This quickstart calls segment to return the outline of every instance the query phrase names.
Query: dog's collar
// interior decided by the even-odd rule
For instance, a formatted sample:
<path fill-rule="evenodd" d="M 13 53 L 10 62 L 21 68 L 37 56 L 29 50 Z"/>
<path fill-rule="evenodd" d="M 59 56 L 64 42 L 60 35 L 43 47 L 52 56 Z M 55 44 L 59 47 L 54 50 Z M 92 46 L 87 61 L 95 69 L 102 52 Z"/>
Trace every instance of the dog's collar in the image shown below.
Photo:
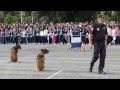
<path fill-rule="evenodd" d="M 16 50 L 17 51 L 15 48 L 11 48 L 11 50 Z"/>
<path fill-rule="evenodd" d="M 43 59 L 44 61 L 45 57 L 42 57 L 42 58 L 39 56 L 37 56 L 37 59 Z"/>

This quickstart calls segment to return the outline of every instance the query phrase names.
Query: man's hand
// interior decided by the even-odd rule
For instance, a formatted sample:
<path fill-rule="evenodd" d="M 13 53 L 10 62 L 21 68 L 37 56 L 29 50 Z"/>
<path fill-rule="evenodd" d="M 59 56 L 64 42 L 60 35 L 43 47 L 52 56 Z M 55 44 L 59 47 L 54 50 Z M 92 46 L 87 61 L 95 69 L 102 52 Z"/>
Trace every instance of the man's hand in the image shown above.
<path fill-rule="evenodd" d="M 106 42 L 105 45 L 106 50 L 108 46 Z"/>
<path fill-rule="evenodd" d="M 92 49 L 92 45 L 93 44 L 89 43 L 89 48 Z"/>
<path fill-rule="evenodd" d="M 93 34 L 89 33 L 89 48 L 92 49 L 92 35 Z"/>
<path fill-rule="evenodd" d="M 105 48 L 107 49 L 108 44 L 107 43 L 108 36 L 106 34 L 105 39 Z"/>

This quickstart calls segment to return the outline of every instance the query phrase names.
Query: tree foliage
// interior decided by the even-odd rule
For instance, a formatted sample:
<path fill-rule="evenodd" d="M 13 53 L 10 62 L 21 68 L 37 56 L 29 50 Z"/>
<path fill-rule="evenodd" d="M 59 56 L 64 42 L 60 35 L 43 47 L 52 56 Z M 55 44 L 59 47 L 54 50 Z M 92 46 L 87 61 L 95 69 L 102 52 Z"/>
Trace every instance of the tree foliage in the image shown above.
<path fill-rule="evenodd" d="M 18 23 L 20 19 L 19 18 L 18 16 L 13 16 L 9 14 L 7 14 L 4 18 L 4 22 L 9 24 L 12 23 Z"/>
<path fill-rule="evenodd" d="M 115 21 L 120 21 L 120 11 L 22 11 L 23 13 L 23 22 L 31 22 L 32 20 L 31 19 L 33 16 L 33 20 L 35 22 L 51 22 L 49 21 L 58 22 L 79 22 L 83 21 L 81 22 L 90 21 L 88 22 L 92 21 L 94 22 L 97 18 L 98 13 L 99 14 L 103 14 L 105 17 L 105 21 L 108 22 L 112 20 Z M 7 23 L 20 22 L 20 11 L 0 11 L 0 21 L 1 23 L 5 22 Z"/>

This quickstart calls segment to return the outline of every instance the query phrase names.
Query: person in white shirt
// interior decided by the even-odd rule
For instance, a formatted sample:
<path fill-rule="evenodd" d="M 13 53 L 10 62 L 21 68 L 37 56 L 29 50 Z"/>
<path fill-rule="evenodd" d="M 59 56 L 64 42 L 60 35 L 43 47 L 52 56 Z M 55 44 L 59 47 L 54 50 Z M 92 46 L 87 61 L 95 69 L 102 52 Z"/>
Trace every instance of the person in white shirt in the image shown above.
<path fill-rule="evenodd" d="M 33 43 L 34 39 L 34 33 L 32 28 L 30 26 L 30 43 Z"/>
<path fill-rule="evenodd" d="M 113 36 L 112 44 L 115 44 L 116 36 L 116 30 L 114 26 L 112 29 L 112 38 Z"/>
<path fill-rule="evenodd" d="M 52 36 L 51 30 L 52 29 L 48 28 L 47 37 L 48 44 L 52 43 L 51 42 L 51 34 Z"/>
<path fill-rule="evenodd" d="M 40 39 L 42 44 L 43 44 L 43 40 L 44 32 L 43 30 L 40 30 L 40 35 L 41 39 Z"/>
<path fill-rule="evenodd" d="M 48 32 L 47 34 L 48 31 L 46 27 L 44 30 L 44 35 L 45 43 L 47 43 L 47 38 Z"/>
<path fill-rule="evenodd" d="M 107 43 L 110 44 L 111 44 L 112 40 L 113 40 L 112 33 L 112 28 L 109 26 L 107 26 L 108 38 Z"/>
<path fill-rule="evenodd" d="M 27 44 L 26 38 L 27 40 L 26 36 L 27 34 L 25 29 L 23 29 L 21 33 L 22 40 L 22 44 L 23 43 Z"/>
<path fill-rule="evenodd" d="M 40 31 L 38 27 L 36 29 L 36 43 L 37 45 L 40 41 Z"/>

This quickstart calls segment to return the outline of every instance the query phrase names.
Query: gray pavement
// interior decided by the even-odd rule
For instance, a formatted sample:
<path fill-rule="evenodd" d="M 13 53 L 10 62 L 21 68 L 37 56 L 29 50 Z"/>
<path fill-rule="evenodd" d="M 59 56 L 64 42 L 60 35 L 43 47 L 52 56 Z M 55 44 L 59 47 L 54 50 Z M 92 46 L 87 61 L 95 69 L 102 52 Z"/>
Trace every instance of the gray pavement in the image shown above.
<path fill-rule="evenodd" d="M 18 55 L 20 63 L 12 63 L 8 62 L 10 61 L 9 55 L 10 57 L 10 48 L 14 45 L 0 45 L 0 79 L 120 79 L 120 46 L 109 46 L 107 50 L 107 53 L 105 71 L 108 73 L 105 75 L 99 75 L 98 72 L 99 59 L 96 63 L 94 67 L 93 73 L 89 73 L 88 68 L 89 70 L 89 64 L 91 60 L 92 56 L 92 50 L 90 49 L 86 46 L 86 51 L 84 52 L 80 52 L 79 50 L 75 52 L 75 51 L 70 52 L 72 51 L 67 52 L 67 51 L 70 46 L 71 45 L 22 45 L 22 50 L 18 52 L 20 53 Z M 37 52 L 43 48 L 45 48 L 50 50 L 50 52 L 47 56 L 46 54 L 45 66 L 45 70 L 41 72 L 38 72 L 34 71 L 35 64 L 35 60 Z"/>

